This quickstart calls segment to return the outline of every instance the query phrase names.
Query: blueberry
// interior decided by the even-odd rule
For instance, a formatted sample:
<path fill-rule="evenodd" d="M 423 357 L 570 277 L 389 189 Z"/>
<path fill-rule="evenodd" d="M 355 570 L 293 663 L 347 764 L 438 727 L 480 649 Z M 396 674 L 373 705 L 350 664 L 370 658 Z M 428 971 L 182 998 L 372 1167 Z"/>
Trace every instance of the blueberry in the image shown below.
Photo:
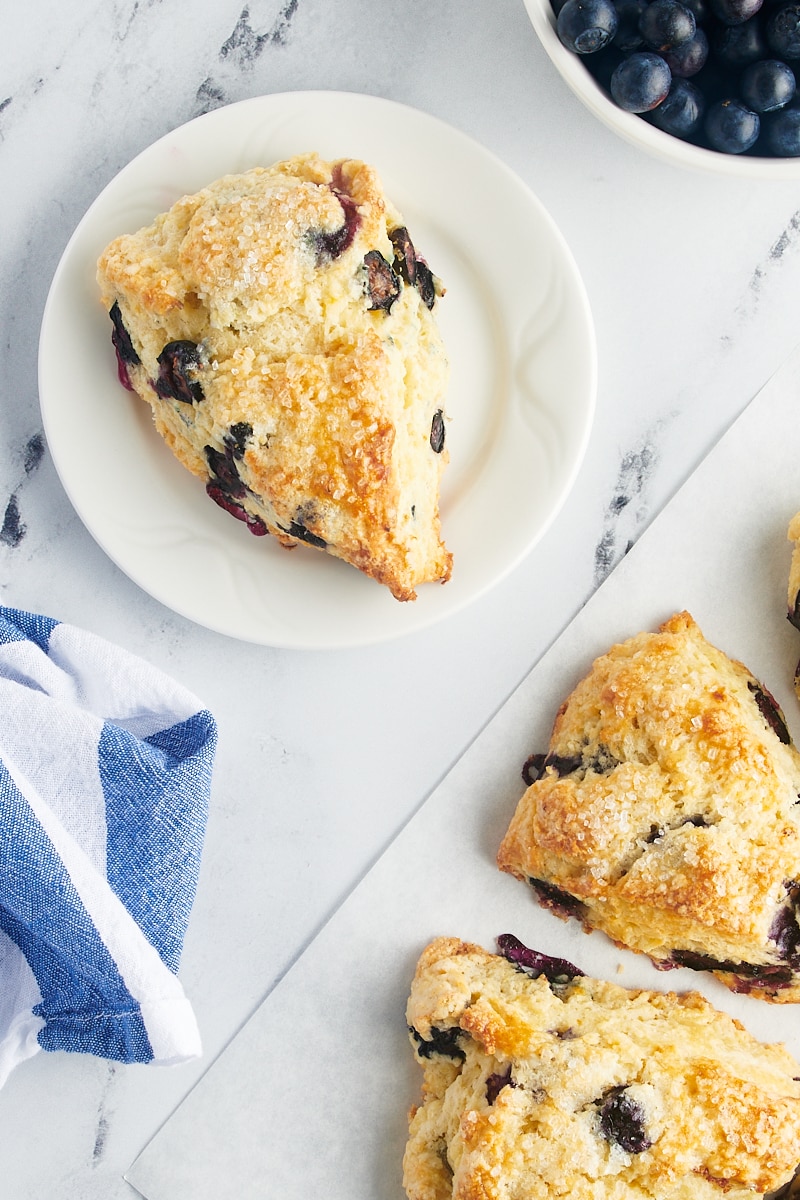
<path fill-rule="evenodd" d="M 603 1097 L 600 1107 L 600 1128 L 607 1140 L 615 1143 L 628 1153 L 642 1153 L 653 1144 L 647 1134 L 644 1111 L 639 1103 L 632 1098 L 624 1087 L 614 1087 Z"/>
<path fill-rule="evenodd" d="M 530 949 L 512 934 L 501 934 L 496 939 L 499 952 L 510 962 L 535 978 L 542 975 L 550 981 L 559 981 L 583 976 L 584 973 L 572 964 L 563 959 L 550 956 Z"/>
<path fill-rule="evenodd" d="M 570 50 L 579 54 L 592 54 L 610 42 L 616 32 L 618 24 L 618 15 L 612 0 L 567 0 L 558 15 L 556 28 L 559 39 Z"/>
<path fill-rule="evenodd" d="M 766 688 L 754 681 L 748 681 L 748 689 L 754 697 L 757 706 L 763 718 L 776 735 L 781 743 L 785 745 L 791 745 L 791 740 L 784 716 L 776 699 Z"/>
<path fill-rule="evenodd" d="M 313 231 L 310 236 L 315 249 L 317 265 L 322 265 L 340 256 L 350 246 L 361 223 L 361 217 L 356 204 L 352 197 L 345 190 L 341 174 L 341 168 L 337 168 L 337 173 L 330 187 L 342 207 L 344 219 L 343 224 L 334 231 Z"/>
<path fill-rule="evenodd" d="M 117 365 L 117 373 L 119 381 L 129 391 L 135 390 L 131 381 L 128 367 L 132 365 L 138 365 L 141 361 L 133 345 L 127 330 L 123 322 L 118 303 L 115 302 L 109 313 L 113 325 L 111 337 L 115 353 Z"/>
<path fill-rule="evenodd" d="M 109 313 L 113 326 L 112 335 L 112 342 L 119 357 L 124 364 L 137 365 L 141 362 L 140 358 L 133 345 L 129 334 L 123 322 L 119 304 L 115 301 Z"/>
<path fill-rule="evenodd" d="M 738 68 L 768 56 L 768 50 L 762 21 L 757 17 L 735 26 L 722 26 L 712 34 L 711 45 L 712 51 L 717 61 L 724 66 Z"/>
<path fill-rule="evenodd" d="M 203 400 L 204 396 L 200 382 L 193 377 L 202 365 L 201 355 L 196 343 L 186 340 L 179 340 L 168 343 L 158 356 L 159 374 L 154 384 L 156 393 L 163 398 L 173 398 L 186 403 Z"/>
<path fill-rule="evenodd" d="M 591 53 L 583 53 L 585 67 L 618 107 L 639 115 L 666 133 L 727 154 L 757 153 L 778 156 L 800 156 L 800 103 L 793 60 L 800 61 L 800 0 L 616 0 L 617 28 L 612 40 Z M 569 14 L 568 3 L 551 0 L 554 9 Z M 693 88 L 673 86 L 680 80 L 692 80 Z M 788 614 L 800 626 L 800 597 L 796 614 Z"/>
<path fill-rule="evenodd" d="M 434 276 L 424 259 L 418 257 L 407 229 L 400 227 L 390 232 L 389 236 L 394 252 L 394 269 L 405 283 L 416 287 L 423 301 L 429 309 L 433 308 L 436 296 Z"/>
<path fill-rule="evenodd" d="M 645 9 L 640 19 L 640 31 L 645 42 L 650 48 L 661 52 L 671 50 L 694 37 L 696 29 L 696 20 L 693 12 L 679 0 L 653 0 Z"/>
<path fill-rule="evenodd" d="M 753 17 L 762 8 L 763 0 L 710 0 L 711 9 L 714 15 L 726 25 L 737 25 Z"/>
<path fill-rule="evenodd" d="M 353 242 L 357 228 L 361 219 L 357 213 L 353 200 L 346 200 L 342 197 L 338 197 L 339 203 L 348 207 L 344 209 L 344 223 L 329 232 L 315 232 L 313 236 L 315 251 L 317 251 L 317 265 L 320 266 L 334 258 L 338 258 Z"/>
<path fill-rule="evenodd" d="M 464 1051 L 458 1043 L 461 1037 L 470 1036 L 464 1033 L 459 1026 L 446 1028 L 432 1027 L 430 1031 L 430 1037 L 426 1039 L 414 1028 L 410 1027 L 410 1032 L 415 1041 L 418 1055 L 423 1058 L 429 1058 L 434 1054 L 452 1058 L 458 1061 L 464 1061 L 466 1056 Z"/>
<path fill-rule="evenodd" d="M 696 75 L 703 67 L 708 59 L 709 47 L 707 36 L 702 29 L 698 28 L 693 38 L 670 51 L 665 52 L 663 56 L 669 67 L 673 77 L 686 78 Z"/>
<path fill-rule="evenodd" d="M 736 983 L 735 990 L 740 993 L 747 993 L 767 986 L 774 989 L 779 990 L 792 984 L 795 976 L 791 966 L 726 961 L 716 960 L 711 957 L 696 952 L 677 949 L 673 951 L 670 957 L 670 965 L 682 967 L 697 971 L 716 971 L 731 974 L 735 977 Z"/>
<path fill-rule="evenodd" d="M 417 264 L 415 248 L 406 227 L 399 227 L 389 232 L 389 236 L 394 252 L 394 268 L 397 273 L 409 286 L 414 286 L 416 282 L 416 268 Z"/>
<path fill-rule="evenodd" d="M 752 110 L 761 114 L 778 110 L 784 107 L 793 99 L 796 89 L 796 81 L 792 69 L 786 64 L 778 60 L 762 60 L 748 66 L 743 72 L 740 81 L 740 95 Z"/>
<path fill-rule="evenodd" d="M 584 764 L 584 760 L 582 754 L 572 755 L 561 755 L 553 753 L 549 753 L 544 760 L 542 767 L 543 773 L 548 767 L 559 777 L 574 773 L 582 768 Z"/>
<path fill-rule="evenodd" d="M 416 280 L 415 285 L 419 294 L 425 305 L 429 310 L 433 309 L 436 297 L 436 291 L 434 277 L 432 272 L 427 264 L 422 259 L 418 259 L 416 265 Z"/>
<path fill-rule="evenodd" d="M 765 122 L 766 143 L 772 154 L 781 157 L 791 157 L 800 156 L 800 107 L 791 105 L 786 108 L 769 116 Z M 797 605 L 792 618 L 794 623 L 800 628 L 800 615 Z"/>
<path fill-rule="evenodd" d="M 239 476 L 234 457 L 234 450 L 229 444 L 222 453 L 209 445 L 205 445 L 204 452 L 208 466 L 213 478 L 212 482 L 229 496 L 236 499 L 242 499 L 246 494 L 246 487 Z"/>
<path fill-rule="evenodd" d="M 526 759 L 523 765 L 521 773 L 523 780 L 528 787 L 541 776 L 547 756 L 539 752 L 535 752 Z"/>
<path fill-rule="evenodd" d="M 740 154 L 751 148 L 757 140 L 760 130 L 760 117 L 737 99 L 728 98 L 714 103 L 707 112 L 704 124 L 705 133 L 713 148 L 723 153 Z"/>
<path fill-rule="evenodd" d="M 638 49 L 643 43 L 643 39 L 639 25 L 640 19 L 648 4 L 648 0 L 616 0 L 616 7 L 618 15 L 618 25 L 617 30 L 612 40 L 612 44 L 622 51 L 632 51 Z"/>
<path fill-rule="evenodd" d="M 432 420 L 430 436 L 430 445 L 434 452 L 438 454 L 443 451 L 445 443 L 445 428 L 442 410 L 437 410 L 434 414 Z"/>
<path fill-rule="evenodd" d="M 581 920 L 585 910 L 584 904 L 569 893 L 546 881 L 535 878 L 529 877 L 528 882 L 536 894 L 540 904 L 562 918 L 574 917 Z"/>
<path fill-rule="evenodd" d="M 584 765 L 587 770 L 591 770 L 597 774 L 608 774 L 620 765 L 620 760 L 602 743 L 597 746 L 594 754 L 585 759 Z"/>
<path fill-rule="evenodd" d="M 493 1105 L 499 1094 L 506 1086 L 515 1087 L 516 1085 L 511 1076 L 511 1066 L 509 1065 L 504 1073 L 493 1073 L 488 1076 L 486 1080 L 486 1100 L 489 1105 Z"/>
<path fill-rule="evenodd" d="M 264 522 L 259 518 L 249 513 L 245 507 L 232 498 L 228 492 L 212 480 L 206 484 L 206 491 L 208 495 L 216 504 L 238 520 L 242 521 L 255 536 L 263 536 L 267 534 L 268 530 Z"/>
<path fill-rule="evenodd" d="M 667 97 L 652 113 L 650 117 L 651 123 L 663 131 L 679 138 L 686 139 L 693 137 L 701 127 L 705 106 L 703 94 L 695 84 L 684 78 L 674 79 Z"/>
<path fill-rule="evenodd" d="M 129 391 L 134 392 L 135 389 L 130 377 L 128 366 L 123 360 L 120 354 L 115 348 L 116 361 L 117 365 L 117 374 L 119 382 Z"/>
<path fill-rule="evenodd" d="M 236 422 L 230 426 L 226 438 L 226 442 L 231 448 L 234 457 L 238 459 L 243 458 L 245 451 L 247 442 L 253 434 L 253 428 L 251 424 L 247 422 Z"/>
<path fill-rule="evenodd" d="M 698 971 L 716 970 L 720 971 L 744 973 L 742 969 L 745 964 L 714 959 L 710 956 L 693 951 L 677 949 L 672 952 L 670 959 L 674 965 Z"/>
<path fill-rule="evenodd" d="M 800 926 L 798 922 L 797 904 L 800 885 L 790 882 L 785 885 L 789 902 L 778 910 L 770 928 L 768 936 L 777 946 L 782 958 L 791 964 L 796 970 L 800 965 Z"/>
<path fill-rule="evenodd" d="M 378 250 L 371 250 L 365 256 L 363 262 L 366 273 L 366 290 L 369 301 L 369 309 L 373 311 L 382 310 L 389 313 L 392 305 L 399 295 L 401 290 L 400 280 L 390 264 Z"/>
<path fill-rule="evenodd" d="M 547 754 L 532 754 L 523 765 L 522 774 L 524 781 L 529 785 L 537 780 L 549 769 L 558 777 L 563 777 L 580 771 L 585 772 L 590 770 L 597 774 L 607 774 L 619 765 L 619 761 L 604 744 L 599 744 L 594 752 L 590 754 L 587 749 L 580 753 L 565 755 L 551 752 Z"/>
<path fill-rule="evenodd" d="M 671 81 L 670 70 L 663 58 L 653 52 L 639 51 L 631 54 L 617 67 L 612 76 L 610 85 L 612 97 L 618 106 L 627 111 L 637 113 L 650 111 L 663 101 L 668 93 Z"/>
<path fill-rule="evenodd" d="M 777 57 L 783 60 L 792 60 L 800 58 L 800 2 L 786 4 L 769 15 L 766 24 L 766 38 L 768 45 Z"/>
<path fill-rule="evenodd" d="M 683 0 L 695 15 L 696 23 L 698 27 L 705 24 L 708 20 L 710 15 L 710 9 L 708 0 Z"/>
<path fill-rule="evenodd" d="M 546 758 L 544 764 L 544 769 L 551 768 L 559 778 L 567 775 L 581 770 L 586 765 L 582 754 L 572 755 L 562 755 L 553 753 L 549 753 Z"/>
<path fill-rule="evenodd" d="M 325 549 L 327 545 L 326 541 L 321 537 L 315 534 L 310 530 L 302 519 L 301 514 L 298 514 L 298 518 L 290 522 L 289 526 L 283 529 L 284 532 L 300 541 L 320 549 Z"/>
<path fill-rule="evenodd" d="M 664 838 L 671 829 L 680 829 L 686 825 L 690 825 L 697 828 L 707 827 L 708 823 L 704 815 L 697 815 L 686 817 L 676 823 L 663 825 L 655 824 L 651 824 L 649 832 L 643 840 L 648 844 L 652 844 L 659 841 Z"/>

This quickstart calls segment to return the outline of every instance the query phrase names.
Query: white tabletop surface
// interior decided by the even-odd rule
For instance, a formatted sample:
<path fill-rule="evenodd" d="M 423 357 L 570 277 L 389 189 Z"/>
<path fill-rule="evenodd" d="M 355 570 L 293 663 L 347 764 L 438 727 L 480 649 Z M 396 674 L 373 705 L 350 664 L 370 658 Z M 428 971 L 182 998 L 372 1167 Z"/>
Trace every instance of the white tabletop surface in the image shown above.
<path fill-rule="evenodd" d="M 384 0 L 200 0 L 191 7 L 173 0 L 42 0 L 34 5 L 4 5 L 0 107 L 2 352 L 0 356 L 0 594 L 5 602 L 83 625 L 150 659 L 194 690 L 216 714 L 221 731 L 203 866 L 180 973 L 205 1040 L 203 1060 L 177 1068 L 124 1067 L 77 1056 L 40 1054 L 17 1068 L 0 1094 L 0 1190 L 5 1200 L 129 1200 L 135 1194 L 121 1174 L 614 565 L 796 345 L 798 338 L 800 183 L 761 184 L 688 173 L 644 156 L 593 121 L 564 85 L 537 42 L 521 0 L 413 0 L 391 5 Z M 586 460 L 564 509 L 533 553 L 494 590 L 445 622 L 377 647 L 313 652 L 258 647 L 211 633 L 170 612 L 130 582 L 96 545 L 67 500 L 48 454 L 34 454 L 42 429 L 37 390 L 37 342 L 48 287 L 70 234 L 101 189 L 138 151 L 195 115 L 241 99 L 299 88 L 362 92 L 416 106 L 469 134 L 508 164 L 538 196 L 561 229 L 582 273 L 595 318 L 599 356 L 598 410 Z"/>

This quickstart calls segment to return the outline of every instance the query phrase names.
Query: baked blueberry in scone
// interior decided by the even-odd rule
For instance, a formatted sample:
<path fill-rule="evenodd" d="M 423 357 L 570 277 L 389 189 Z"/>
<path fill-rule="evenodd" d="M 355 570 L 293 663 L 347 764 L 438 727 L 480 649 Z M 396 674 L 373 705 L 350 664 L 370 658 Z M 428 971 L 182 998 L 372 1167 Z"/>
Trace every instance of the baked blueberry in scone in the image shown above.
<path fill-rule="evenodd" d="M 205 483 L 208 496 L 257 535 L 270 533 L 288 548 L 302 543 L 341 558 L 384 585 L 400 600 L 414 599 L 418 584 L 449 579 L 452 559 L 441 538 L 439 484 L 447 460 L 445 402 L 449 367 L 436 316 L 442 286 L 418 250 L 373 167 L 355 160 L 326 161 L 310 153 L 275 165 L 221 178 L 194 195 L 183 197 L 149 226 L 112 242 L 99 259 L 97 280 L 109 315 L 120 380 L 150 404 L 156 427 L 178 459 Z"/>
<path fill-rule="evenodd" d="M 418 963 L 407 1008 L 411 1042 L 424 1075 L 422 1103 L 411 1112 L 403 1180 L 409 1200 L 705 1200 L 744 1200 L 773 1191 L 790 1181 L 800 1157 L 800 1068 L 783 1046 L 759 1043 L 736 1021 L 693 992 L 685 995 L 628 989 L 584 976 L 566 963 L 528 952 L 511 935 L 498 939 L 499 955 L 453 938 L 440 938 L 426 947 Z"/>
<path fill-rule="evenodd" d="M 800 511 L 791 519 L 787 533 L 788 539 L 793 543 L 793 547 L 789 573 L 787 602 L 788 606 L 788 620 L 800 630 Z"/>
<path fill-rule="evenodd" d="M 786 1186 L 773 1193 L 769 1200 L 800 1200 L 800 1174 L 796 1174 L 793 1180 L 789 1182 Z"/>
<path fill-rule="evenodd" d="M 788 620 L 800 631 L 800 512 L 792 518 L 788 528 L 788 538 L 793 544 L 789 573 L 787 602 L 788 608 Z M 800 663 L 797 664 L 794 678 L 795 690 L 800 698 Z"/>
<path fill-rule="evenodd" d="M 586 928 L 603 930 L 616 944 L 648 955 L 659 968 L 684 967 L 713 972 L 728 988 L 778 1002 L 800 1002 L 800 758 L 775 700 L 745 667 L 708 643 L 693 618 L 686 612 L 673 616 L 655 633 L 640 633 L 601 655 L 559 710 L 546 754 L 531 756 L 523 773 L 527 786 L 498 851 L 498 866 L 529 884 L 540 903 L 560 916 L 577 918 Z"/>

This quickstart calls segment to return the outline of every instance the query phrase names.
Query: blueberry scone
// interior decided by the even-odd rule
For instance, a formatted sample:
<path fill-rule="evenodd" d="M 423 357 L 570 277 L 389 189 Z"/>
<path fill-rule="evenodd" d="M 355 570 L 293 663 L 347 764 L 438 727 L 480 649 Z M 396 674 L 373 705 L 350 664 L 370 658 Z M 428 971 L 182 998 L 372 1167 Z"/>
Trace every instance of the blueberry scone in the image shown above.
<path fill-rule="evenodd" d="M 286 548 L 303 543 L 341 558 L 384 585 L 400 600 L 414 600 L 418 584 L 449 579 L 452 559 L 442 540 L 439 513 L 440 478 L 448 456 L 445 443 L 448 361 L 434 312 L 443 287 L 417 249 L 372 166 L 355 160 L 325 161 L 312 154 L 225 177 L 176 203 L 149 226 L 111 242 L 98 261 L 98 278 L 103 302 L 110 315 L 121 381 L 150 404 L 157 429 L 180 462 L 204 482 L 208 496 L 258 535 L 270 533 Z"/>
<path fill-rule="evenodd" d="M 424 1071 L 423 1100 L 411 1113 L 403 1180 L 409 1200 L 722 1200 L 760 1197 L 788 1183 L 800 1158 L 800 1069 L 783 1046 L 758 1043 L 740 1024 L 694 992 L 682 995 L 630 989 L 586 977 L 569 964 L 529 950 L 508 934 L 498 939 L 499 955 L 451 938 L 436 939 L 420 956 L 406 1014 L 416 1058 Z"/>
<path fill-rule="evenodd" d="M 539 902 L 560 916 L 577 918 L 586 928 L 603 930 L 616 944 L 648 955 L 659 968 L 682 967 L 712 971 L 728 988 L 778 1002 L 800 1002 L 800 760 L 775 699 L 744 667 L 708 643 L 688 612 L 674 615 L 655 633 L 640 633 L 598 658 L 558 712 L 546 755 L 532 755 L 522 774 L 529 786 L 521 798 L 498 853 L 498 866 L 530 884 Z"/>

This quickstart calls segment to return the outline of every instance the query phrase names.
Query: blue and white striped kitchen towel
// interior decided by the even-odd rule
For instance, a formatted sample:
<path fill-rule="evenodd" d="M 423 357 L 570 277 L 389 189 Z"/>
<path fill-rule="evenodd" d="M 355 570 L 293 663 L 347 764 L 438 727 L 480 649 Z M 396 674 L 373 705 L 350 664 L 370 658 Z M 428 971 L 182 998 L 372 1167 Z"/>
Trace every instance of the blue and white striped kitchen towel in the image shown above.
<path fill-rule="evenodd" d="M 206 820 L 216 736 L 215 720 L 188 691 L 160 671 L 117 646 L 69 624 L 0 605 L 0 1087 L 14 1066 L 40 1049 L 84 1052 L 123 1062 L 175 1062 L 198 1056 L 201 1049 L 196 1019 L 176 974 L 197 882 Z"/>

